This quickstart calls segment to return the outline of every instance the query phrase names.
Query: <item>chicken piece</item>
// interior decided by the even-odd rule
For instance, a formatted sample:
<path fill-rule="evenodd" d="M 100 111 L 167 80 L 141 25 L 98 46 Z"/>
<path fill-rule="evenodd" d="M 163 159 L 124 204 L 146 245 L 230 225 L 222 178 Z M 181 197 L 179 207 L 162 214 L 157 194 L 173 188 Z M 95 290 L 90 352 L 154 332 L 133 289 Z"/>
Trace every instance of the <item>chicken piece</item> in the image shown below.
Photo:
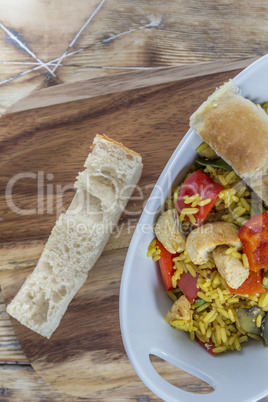
<path fill-rule="evenodd" d="M 190 321 L 191 319 L 191 314 L 190 307 L 191 305 L 187 298 L 183 295 L 179 298 L 179 299 L 175 301 L 171 308 L 168 312 L 166 317 L 166 321 L 170 323 L 176 320 L 181 320 Z"/>
<path fill-rule="evenodd" d="M 231 288 L 236 289 L 242 285 L 244 281 L 248 278 L 249 274 L 249 269 L 245 268 L 240 259 L 234 257 L 230 254 L 225 254 L 225 252 L 228 248 L 228 246 L 219 246 L 214 249 L 212 253 L 214 258 L 215 264 L 220 274 L 226 281 L 226 282 Z"/>
<path fill-rule="evenodd" d="M 177 212 L 174 208 L 173 210 L 168 210 L 161 214 L 156 223 L 154 230 L 157 238 L 169 252 L 173 254 L 184 251 L 185 249 L 186 236 L 182 234 L 180 230 L 180 226 L 179 217 Z"/>
<path fill-rule="evenodd" d="M 193 230 L 188 236 L 186 242 L 186 250 L 190 258 L 194 263 L 198 265 L 205 264 L 209 259 L 209 253 L 213 251 L 217 246 L 222 245 L 228 245 L 234 247 L 238 250 L 242 248 L 242 244 L 238 236 L 238 232 L 239 228 L 235 225 L 231 223 L 225 222 L 211 222 L 203 225 Z"/>

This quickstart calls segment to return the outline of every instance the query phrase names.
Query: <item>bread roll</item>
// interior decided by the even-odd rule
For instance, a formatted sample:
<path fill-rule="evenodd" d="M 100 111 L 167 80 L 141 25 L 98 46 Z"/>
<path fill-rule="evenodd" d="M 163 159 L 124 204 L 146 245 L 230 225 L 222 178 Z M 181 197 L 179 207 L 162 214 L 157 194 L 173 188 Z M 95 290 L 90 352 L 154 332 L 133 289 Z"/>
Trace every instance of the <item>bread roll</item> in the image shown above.
<path fill-rule="evenodd" d="M 105 136 L 97 135 L 94 140 L 92 150 L 85 162 L 85 170 L 78 175 L 75 185 L 77 191 L 71 204 L 66 213 L 61 214 L 52 231 L 37 265 L 7 308 L 7 312 L 27 327 L 45 337 L 49 338 L 58 326 L 71 300 L 87 279 L 87 275 L 104 249 L 112 230 L 117 223 L 141 175 L 142 169 L 142 160 L 140 155 Z"/>
<path fill-rule="evenodd" d="M 190 118 L 190 125 L 202 139 L 212 147 L 218 155 L 222 157 L 236 172 L 263 200 L 268 206 L 268 116 L 262 108 L 242 96 L 238 87 L 230 80 L 214 92 L 198 109 Z"/>

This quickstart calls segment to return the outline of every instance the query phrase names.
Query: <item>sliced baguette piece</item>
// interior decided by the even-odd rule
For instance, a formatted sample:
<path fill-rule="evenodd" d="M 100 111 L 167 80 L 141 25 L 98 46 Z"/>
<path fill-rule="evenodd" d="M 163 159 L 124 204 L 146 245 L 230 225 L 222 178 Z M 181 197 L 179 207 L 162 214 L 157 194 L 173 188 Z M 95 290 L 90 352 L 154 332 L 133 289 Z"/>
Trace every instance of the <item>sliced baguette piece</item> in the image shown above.
<path fill-rule="evenodd" d="M 104 135 L 97 135 L 94 140 L 92 149 L 85 163 L 85 170 L 78 175 L 75 185 L 76 193 L 66 213 L 61 214 L 50 235 L 36 267 L 24 283 L 15 297 L 7 307 L 7 312 L 25 326 L 45 337 L 49 338 L 58 326 L 71 300 L 87 279 L 88 273 L 98 259 L 104 248 L 114 227 L 117 223 L 141 175 L 143 165 L 141 156 Z"/>
<path fill-rule="evenodd" d="M 215 91 L 196 111 L 190 118 L 190 125 L 203 140 L 210 145 L 212 149 L 228 163 L 236 172 L 261 198 L 268 206 L 268 116 L 262 108 L 251 101 L 243 97 L 239 88 L 230 80 Z"/>

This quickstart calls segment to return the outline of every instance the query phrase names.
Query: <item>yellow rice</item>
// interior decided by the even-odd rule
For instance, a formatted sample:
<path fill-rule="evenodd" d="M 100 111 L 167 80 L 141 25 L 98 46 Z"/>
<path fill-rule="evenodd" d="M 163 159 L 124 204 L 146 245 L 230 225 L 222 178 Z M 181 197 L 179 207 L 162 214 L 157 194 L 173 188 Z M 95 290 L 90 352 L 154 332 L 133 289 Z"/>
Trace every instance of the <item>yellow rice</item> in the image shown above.
<path fill-rule="evenodd" d="M 148 248 L 147 255 L 147 257 L 152 257 L 153 261 L 158 261 L 161 257 L 161 252 L 157 244 L 155 239 L 153 239 Z"/>
<path fill-rule="evenodd" d="M 198 293 L 198 297 L 206 302 L 206 303 L 196 308 L 194 304 L 191 305 L 192 324 L 183 330 L 189 332 L 191 341 L 197 336 L 203 343 L 209 343 L 211 340 L 215 345 L 214 353 L 221 353 L 230 350 L 241 350 L 241 343 L 246 342 L 249 336 L 255 339 L 260 339 L 252 334 L 248 334 L 242 329 L 237 316 L 236 309 L 243 307 L 248 309 L 255 305 L 264 306 L 268 307 L 268 293 L 260 295 L 239 295 L 231 294 L 224 281 L 217 270 L 211 271 L 208 267 L 205 271 L 191 262 L 186 264 L 184 262 L 188 257 L 185 251 L 180 256 L 174 258 L 176 264 L 180 264 L 178 268 L 175 264 L 176 270 L 173 276 L 174 280 L 174 286 L 177 286 L 177 280 L 184 271 L 181 267 L 182 262 L 191 275 L 194 269 L 196 274 L 199 273 L 197 285 L 201 290 Z M 177 323 L 175 328 L 179 329 Z M 257 322 L 259 323 L 260 317 Z"/>

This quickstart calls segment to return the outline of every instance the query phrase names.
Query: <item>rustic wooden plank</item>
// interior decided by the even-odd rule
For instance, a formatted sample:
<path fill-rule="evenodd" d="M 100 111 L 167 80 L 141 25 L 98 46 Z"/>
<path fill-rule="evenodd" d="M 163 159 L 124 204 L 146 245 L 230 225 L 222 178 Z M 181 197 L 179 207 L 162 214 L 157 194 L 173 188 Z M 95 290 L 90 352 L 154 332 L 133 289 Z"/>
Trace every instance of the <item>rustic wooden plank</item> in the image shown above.
<path fill-rule="evenodd" d="M 111 389 L 105 390 L 104 388 L 102 394 L 94 394 L 89 397 L 85 397 L 81 398 L 77 397 L 73 397 L 57 390 L 46 383 L 38 376 L 31 367 L 6 365 L 7 366 L 0 366 L 0 374 L 1 380 L 0 397 L 1 401 L 20 402 L 23 394 L 24 400 L 34 402 L 42 400 L 46 400 L 58 402 L 75 402 L 90 401 L 94 400 L 99 401 L 124 401 L 131 400 L 151 402 L 152 401 L 161 401 L 141 383 L 136 382 L 135 373 L 131 372 L 127 386 L 127 395 L 120 385 L 114 383 L 115 390 Z"/>
<path fill-rule="evenodd" d="M 15 80 L 11 82 L 0 87 L 1 88 L 0 93 L 0 116 L 5 113 L 6 110 L 19 99 L 21 99 L 34 91 L 38 90 L 44 86 L 45 74 L 41 74 L 38 78 L 34 72 L 28 74 L 25 76 L 23 75 Z M 7 71 L 10 73 L 10 70 Z"/>
<path fill-rule="evenodd" d="M 138 89 L 147 88 L 152 85 L 173 83 L 174 81 L 204 76 L 213 73 L 219 73 L 223 71 L 231 71 L 244 68 L 256 60 L 256 58 L 234 61 L 227 61 L 223 64 L 222 62 L 205 63 L 197 65 L 162 68 L 157 68 L 152 71 L 137 71 L 134 73 L 128 73 L 112 76 L 91 79 L 78 82 L 59 85 L 45 89 L 36 93 L 33 93 L 12 105 L 5 113 L 10 113 L 44 107 L 51 106 L 51 101 L 54 104 L 60 104 L 72 101 L 93 98 L 103 95 L 111 94 Z"/>
<path fill-rule="evenodd" d="M 72 397 L 54 389 L 41 379 L 30 366 L 9 364 L 7 365 L 1 365 L 0 368 L 1 383 L 0 394 L 1 401 L 9 401 L 20 402 L 23 394 L 23 399 L 32 402 L 43 400 L 47 400 L 73 402 L 81 400 L 80 398 Z"/>
<path fill-rule="evenodd" d="M 268 6 L 264 0 L 257 0 L 253 2 L 232 0 L 227 3 L 223 0 L 197 2 L 193 0 L 168 1 L 168 5 L 159 1 L 151 3 L 144 0 L 138 0 L 134 3 L 127 0 L 114 0 L 106 1 L 90 22 L 86 24 L 93 12 L 101 4 L 101 0 L 88 1 L 82 0 L 67 3 L 54 0 L 43 0 L 21 2 L 4 0 L 0 5 L 1 24 L 34 53 L 34 58 L 9 36 L 6 31 L 0 28 L 1 62 L 14 64 L 0 64 L 0 82 L 11 79 L 7 84 L 3 84 L 0 93 L 0 113 L 2 113 L 17 100 L 41 87 L 61 82 L 72 82 L 95 77 L 109 75 L 130 69 L 139 69 L 171 66 L 220 60 L 225 61 L 264 55 L 267 51 L 265 17 Z M 46 63 L 53 63 L 43 68 L 36 59 Z M 68 54 L 75 53 L 71 56 L 62 58 L 66 50 Z M 60 66 L 52 73 L 59 60 Z M 21 66 L 13 63 L 26 63 Z"/>
<path fill-rule="evenodd" d="M 15 366 L 8 365 L 0 367 L 1 385 L 0 395 L 2 400 L 0 401 L 21 402 L 21 397 L 23 394 L 24 399 L 30 402 L 35 402 L 41 400 L 52 400 L 56 402 L 77 402 L 97 400 L 100 401 L 129 401 L 131 400 L 148 402 L 155 401 L 161 401 L 141 384 L 133 384 L 129 383 L 128 390 L 129 392 L 127 396 L 123 393 L 119 391 L 116 395 L 110 391 L 104 391 L 101 396 L 97 395 L 89 398 L 81 398 L 73 397 L 56 390 L 43 381 L 30 367 L 24 366 Z M 173 381 L 177 381 L 183 378 L 184 374 L 179 375 L 176 373 L 177 378 L 173 377 Z M 192 384 L 189 384 L 187 391 L 192 392 Z M 268 402 L 268 397 L 262 399 L 258 402 Z M 165 370 L 162 363 L 161 364 L 163 374 Z"/>
<path fill-rule="evenodd" d="M 45 242 L 43 241 L 36 241 L 31 241 L 20 242 L 8 243 L 2 243 L 0 246 L 0 270 L 14 269 L 14 268 L 31 266 L 36 264 L 36 263 L 39 258 L 44 246 Z"/>
<path fill-rule="evenodd" d="M 5 362 L 16 362 L 27 363 L 29 364 L 27 359 L 22 351 L 21 347 L 16 336 L 8 315 L 5 310 L 6 305 L 5 304 L 2 297 L 2 293 L 0 291 L 0 367 Z"/>
<path fill-rule="evenodd" d="M 1 23 L 7 28 L 13 30 L 14 34 L 19 33 L 20 39 L 41 59 L 45 61 L 56 58 L 64 52 L 73 39 L 74 35 L 81 27 L 96 8 L 101 1 L 95 0 L 88 2 L 82 0 L 78 0 L 74 3 L 70 2 L 64 4 L 53 1 L 32 1 L 18 2 L 15 0 L 2 0 L 0 6 Z M 9 44 L 9 49 L 11 49 L 13 44 L 10 39 Z M 21 52 L 16 52 L 17 57 Z M 17 43 L 17 51 L 20 47 Z"/>

